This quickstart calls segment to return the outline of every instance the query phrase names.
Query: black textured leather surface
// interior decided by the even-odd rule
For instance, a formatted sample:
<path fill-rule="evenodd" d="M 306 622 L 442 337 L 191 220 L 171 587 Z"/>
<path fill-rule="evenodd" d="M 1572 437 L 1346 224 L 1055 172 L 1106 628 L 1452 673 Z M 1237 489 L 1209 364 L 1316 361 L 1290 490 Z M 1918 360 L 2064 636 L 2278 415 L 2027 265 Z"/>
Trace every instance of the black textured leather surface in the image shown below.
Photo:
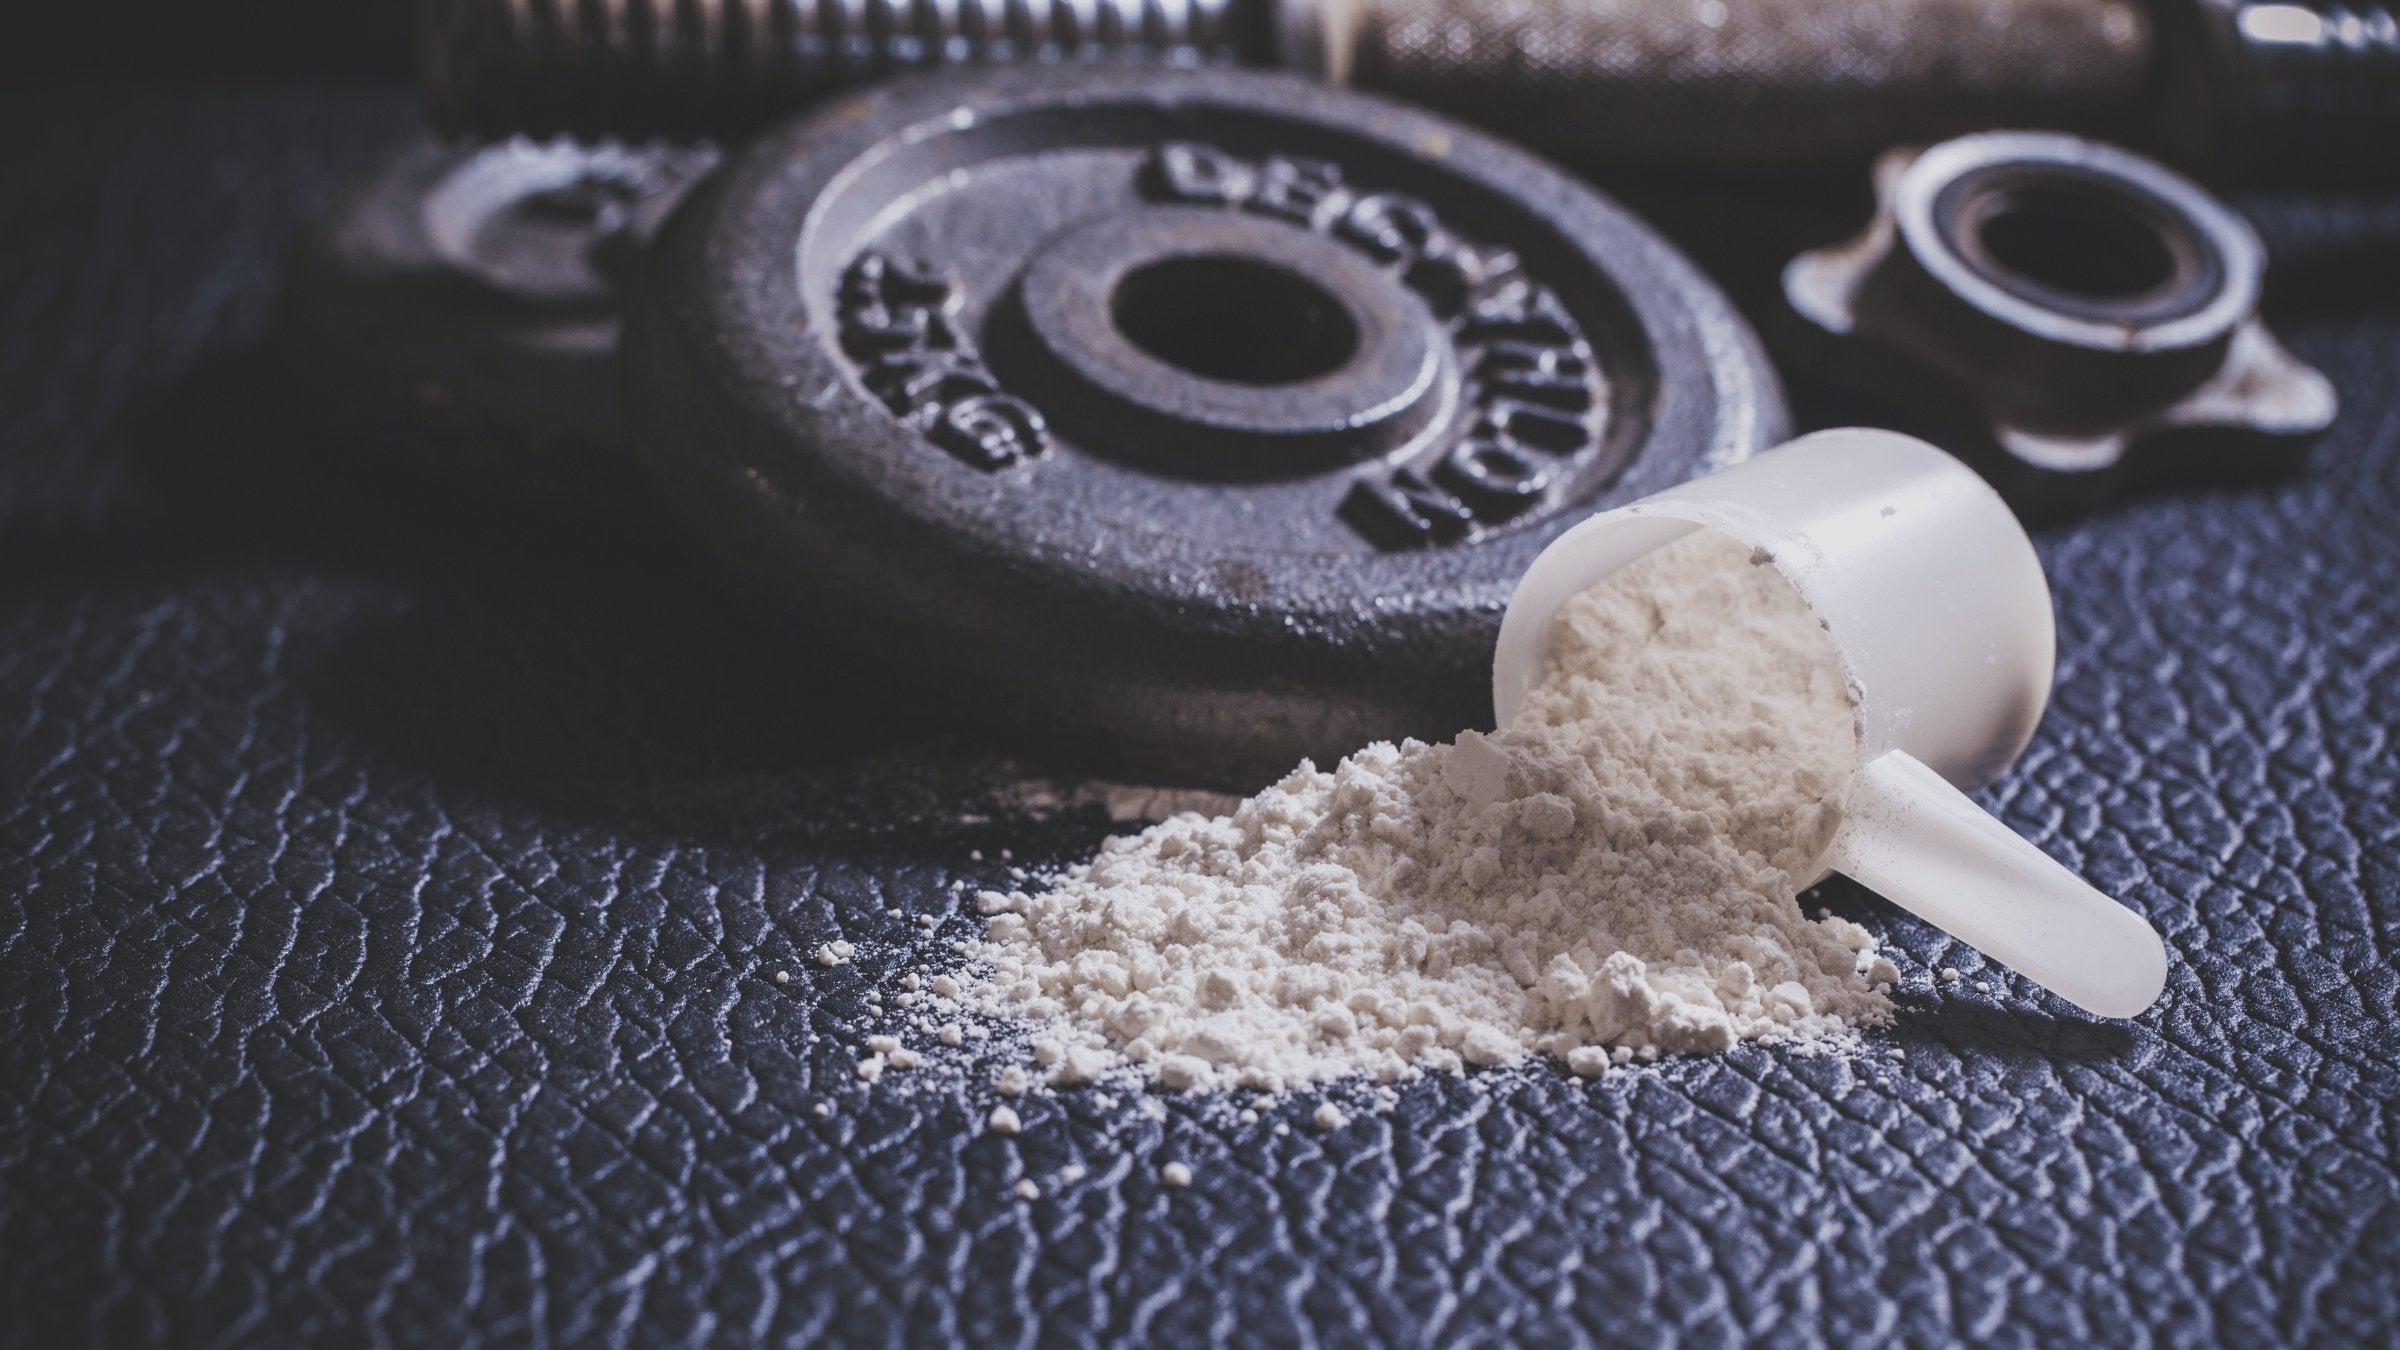
<path fill-rule="evenodd" d="M 1907 977 L 1902 1023 L 1865 1059 L 1748 1050 L 1581 1082 L 1552 1071 L 1426 1081 L 1331 1137 L 1304 1127 L 1305 1097 L 1250 1127 L 1173 1102 L 1161 1118 L 1084 1093 L 1030 1102 L 1018 1138 L 982 1134 L 983 1091 L 862 1091 L 853 1078 L 869 985 L 968 930 L 947 883 L 1083 854 L 1110 828 L 1095 808 L 961 821 L 999 769 L 988 750 L 868 712 L 754 638 L 663 548 L 515 517 L 350 469 L 343 449 L 285 426 L 259 342 L 281 239 L 339 183 L 414 127 L 400 96 L 7 91 L 0 110 L 0 800 L 0 1339 L 16 1344 L 933 1342 L 1600 1343 L 1626 1342 L 2388 1343 L 2400 1325 L 2400 543 L 2400 292 L 2329 284 L 2277 322 L 2349 404 L 2306 473 L 2283 484 L 2151 500 L 2043 533 L 2063 623 L 2058 695 L 2035 747 L 1991 798 L 2012 823 L 2161 925 L 2175 963 L 2166 1000 L 2131 1024 L 2092 1021 L 1867 896 L 1828 897 L 1890 939 Z M 859 962 L 828 971 L 803 956 L 835 936 L 859 943 Z M 1170 1157 L 1198 1175 L 1181 1193 L 1154 1180 Z"/>

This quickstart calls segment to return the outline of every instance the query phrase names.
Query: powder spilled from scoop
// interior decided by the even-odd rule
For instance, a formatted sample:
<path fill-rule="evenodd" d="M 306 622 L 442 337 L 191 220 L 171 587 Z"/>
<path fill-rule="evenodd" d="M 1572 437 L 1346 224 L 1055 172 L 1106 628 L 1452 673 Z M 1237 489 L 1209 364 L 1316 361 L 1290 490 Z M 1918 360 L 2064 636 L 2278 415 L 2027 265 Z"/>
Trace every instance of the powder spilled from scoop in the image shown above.
<path fill-rule="evenodd" d="M 1820 1041 L 1890 1019 L 1893 968 L 1856 923 L 1806 918 L 1795 897 L 1839 822 L 1839 804 L 1856 767 L 1851 702 L 1833 645 L 1791 583 L 1746 547 L 1704 531 L 1638 561 L 1568 604 L 1556 622 L 1551 673 L 1510 728 L 1441 745 L 1375 743 L 1323 771 L 1308 763 L 1224 815 L 1184 814 L 1120 838 L 1037 894 L 985 892 L 986 938 L 971 948 L 962 1002 L 991 1016 L 1035 1022 L 1035 1068 L 1057 1086 L 1133 1070 L 1170 1089 L 1287 1088 L 1361 1075 L 1383 1082 L 1549 1054 L 1583 1075 L 1657 1054 L 1720 1052 L 1744 1040 Z"/>

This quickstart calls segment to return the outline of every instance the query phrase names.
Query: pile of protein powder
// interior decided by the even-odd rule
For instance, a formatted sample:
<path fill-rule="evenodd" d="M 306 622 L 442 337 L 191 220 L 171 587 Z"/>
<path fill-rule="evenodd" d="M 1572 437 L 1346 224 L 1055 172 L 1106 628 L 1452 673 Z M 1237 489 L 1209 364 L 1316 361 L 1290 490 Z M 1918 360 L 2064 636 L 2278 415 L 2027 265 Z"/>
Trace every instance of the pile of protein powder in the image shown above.
<path fill-rule="evenodd" d="M 1795 897 L 1834 830 L 1855 757 L 1851 699 L 1829 638 L 1795 589 L 1762 555 L 1703 531 L 1634 563 L 1568 604 L 1556 620 L 1551 671 L 1510 728 L 1441 745 L 1376 743 L 1324 771 L 1308 763 L 1224 815 L 1183 814 L 1122 838 L 1046 887 L 980 895 L 988 930 L 962 970 L 937 980 L 942 1005 L 1032 1025 L 1032 1073 L 1060 1086 L 1136 1071 L 1169 1090 L 1281 1089 L 1364 1074 L 1380 1082 L 1549 1054 L 1583 1075 L 1662 1053 L 1718 1052 L 1744 1040 L 1817 1040 L 1890 1019 L 1894 969 L 1859 925 L 1804 915 Z"/>

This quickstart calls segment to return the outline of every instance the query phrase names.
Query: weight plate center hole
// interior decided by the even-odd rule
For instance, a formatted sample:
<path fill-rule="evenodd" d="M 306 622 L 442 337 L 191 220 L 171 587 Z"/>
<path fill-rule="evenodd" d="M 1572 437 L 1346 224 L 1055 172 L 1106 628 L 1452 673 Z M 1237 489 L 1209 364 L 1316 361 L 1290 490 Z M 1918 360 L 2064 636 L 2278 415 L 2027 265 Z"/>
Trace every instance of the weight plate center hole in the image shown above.
<path fill-rule="evenodd" d="M 2047 185 L 2024 185 L 1999 194 L 1983 208 L 1977 234 L 1984 249 L 1996 264 L 2042 287 L 2092 301 L 2123 301 L 2152 295 L 2172 285 L 2179 272 L 2175 251 L 2153 223 L 2121 202 L 2086 191 Z"/>
<path fill-rule="evenodd" d="M 1258 387 L 1298 385 L 1339 371 L 1356 357 L 1361 342 L 1358 323 L 1339 299 L 1308 277 L 1257 259 L 1227 255 L 1172 256 L 1138 267 L 1119 280 L 1110 301 L 1112 322 L 1128 341 L 1159 360 L 1206 379 Z"/>

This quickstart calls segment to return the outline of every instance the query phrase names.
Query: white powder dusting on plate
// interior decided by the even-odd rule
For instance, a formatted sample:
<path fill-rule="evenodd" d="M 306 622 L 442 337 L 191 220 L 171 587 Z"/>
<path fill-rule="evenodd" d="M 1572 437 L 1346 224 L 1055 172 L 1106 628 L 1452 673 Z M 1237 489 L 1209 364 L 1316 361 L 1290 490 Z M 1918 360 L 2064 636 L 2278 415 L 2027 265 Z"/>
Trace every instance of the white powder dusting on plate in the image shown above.
<path fill-rule="evenodd" d="M 1047 779 L 1022 779 L 996 789 L 1000 806 L 1013 813 L 1044 818 L 1069 809 L 1091 805 L 1101 806 L 1113 822 L 1124 823 L 1161 820 L 1193 811 L 1207 816 L 1227 813 L 1240 804 L 1241 797 L 1213 791 L 1099 781 L 1069 782 Z"/>
<path fill-rule="evenodd" d="M 1223 815 L 1188 813 L 1108 844 L 1039 895 L 1012 894 L 989 915 L 968 1000 L 986 1013 L 1043 1023 L 1044 1063 L 1074 1082 L 1130 1067 L 1176 1090 L 1281 1089 L 1364 1074 L 1383 1081 L 1551 1054 L 1582 1074 L 1661 1053 L 1719 1052 L 1743 1040 L 1813 1040 L 1889 1019 L 1892 970 L 1865 929 L 1837 917 L 1810 921 L 1794 899 L 1838 823 L 1838 806 L 1855 768 L 1851 702 L 1830 640 L 1788 580 L 1745 546 L 1705 531 L 1642 559 L 1568 604 L 1555 622 L 1552 669 L 1511 728 L 1442 745 L 1376 743 L 1324 771 L 1308 764 Z"/>

